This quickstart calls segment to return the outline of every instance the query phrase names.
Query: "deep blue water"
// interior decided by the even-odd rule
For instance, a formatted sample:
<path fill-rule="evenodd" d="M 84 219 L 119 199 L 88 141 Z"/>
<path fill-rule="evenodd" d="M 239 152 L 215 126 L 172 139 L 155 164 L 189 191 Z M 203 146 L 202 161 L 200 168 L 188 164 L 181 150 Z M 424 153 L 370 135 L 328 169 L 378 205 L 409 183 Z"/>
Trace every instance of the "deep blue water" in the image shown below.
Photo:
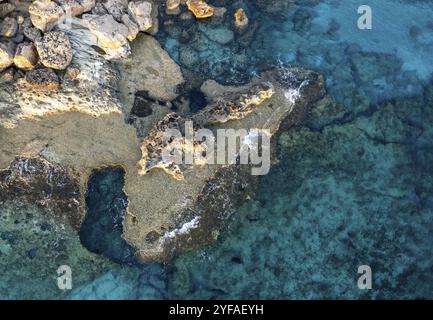
<path fill-rule="evenodd" d="M 373 29 L 360 31 L 356 26 L 358 6 L 365 3 L 356 0 L 276 1 L 274 6 L 261 5 L 267 1 L 229 1 L 217 0 L 208 2 L 227 7 L 226 18 L 220 23 L 181 21 L 175 16 L 162 17 L 165 21 L 173 19 L 175 23 L 162 23 L 157 38 L 169 53 L 182 67 L 186 78 L 200 85 L 202 80 L 212 78 L 227 84 L 244 83 L 253 75 L 274 65 L 295 65 L 320 71 L 326 78 L 327 90 L 337 104 L 329 104 L 322 113 L 316 113 L 305 127 L 283 133 L 278 140 L 278 161 L 269 174 L 261 179 L 257 196 L 239 208 L 215 245 L 180 256 L 168 266 L 135 266 L 129 246 L 120 238 L 122 217 L 127 199 L 122 191 L 123 175 L 121 169 L 103 170 L 93 175 L 87 196 L 88 214 L 80 234 L 82 243 L 90 250 L 120 263 L 87 284 L 72 290 L 71 298 L 178 298 L 183 299 L 236 298 L 368 298 L 433 298 L 433 147 L 433 87 L 431 83 L 433 68 L 433 3 L 426 1 L 371 0 L 369 4 L 373 11 Z M 373 269 L 373 290 L 365 291 L 357 287 L 357 267 L 366 264 Z M 244 32 L 237 32 L 232 25 L 232 13 L 239 7 L 244 7 L 251 22 Z M 202 98 L 195 88 L 188 89 L 196 110 L 202 107 Z"/>

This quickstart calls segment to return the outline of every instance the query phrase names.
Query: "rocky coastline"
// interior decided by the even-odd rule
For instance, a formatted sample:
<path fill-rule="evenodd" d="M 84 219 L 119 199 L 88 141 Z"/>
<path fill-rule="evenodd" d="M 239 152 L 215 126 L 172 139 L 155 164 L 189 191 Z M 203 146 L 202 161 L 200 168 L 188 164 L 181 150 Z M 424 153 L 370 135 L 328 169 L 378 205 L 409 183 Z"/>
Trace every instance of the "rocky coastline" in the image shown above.
<path fill-rule="evenodd" d="M 128 198 L 128 205 L 123 224 L 123 237 L 135 250 L 140 262 L 166 262 L 179 252 L 203 246 L 217 239 L 220 228 L 243 199 L 254 193 L 255 180 L 248 167 L 204 164 L 182 167 L 181 179 L 177 179 L 151 159 L 156 155 L 148 150 L 162 147 L 158 137 L 166 128 L 163 120 L 170 116 L 178 126 L 189 118 L 213 131 L 223 128 L 266 128 L 272 135 L 303 122 L 315 104 L 325 96 L 324 81 L 320 74 L 297 68 L 271 70 L 263 73 L 241 86 L 224 86 L 212 80 L 205 81 L 200 89 L 207 105 L 198 111 L 191 111 L 188 104 L 179 92 L 188 78 L 152 36 L 158 31 L 158 13 L 162 10 L 174 15 L 194 14 L 197 23 L 210 18 L 216 24 L 224 8 L 211 6 L 202 0 L 174 1 L 107 1 L 43 0 L 21 3 L 1 1 L 0 13 L 2 17 L 0 47 L 0 202 L 17 200 L 34 203 L 78 231 L 86 214 L 85 196 L 91 174 L 98 169 L 120 167 L 125 171 L 124 191 Z M 236 28 L 248 28 L 248 18 L 240 7 L 233 18 Z"/>

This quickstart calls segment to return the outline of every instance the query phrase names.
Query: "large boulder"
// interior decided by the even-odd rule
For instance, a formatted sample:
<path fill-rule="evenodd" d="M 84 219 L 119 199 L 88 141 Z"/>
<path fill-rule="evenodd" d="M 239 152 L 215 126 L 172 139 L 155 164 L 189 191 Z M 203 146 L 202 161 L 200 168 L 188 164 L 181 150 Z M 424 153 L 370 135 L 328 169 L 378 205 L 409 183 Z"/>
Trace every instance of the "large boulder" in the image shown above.
<path fill-rule="evenodd" d="M 59 70 L 64 70 L 71 63 L 73 54 L 71 45 L 68 36 L 64 32 L 58 31 L 52 31 L 44 34 L 43 38 L 39 39 L 35 42 L 38 53 L 42 64 L 47 67 Z"/>
<path fill-rule="evenodd" d="M 53 1 L 49 0 L 36 0 L 29 6 L 29 10 L 30 18 L 34 26 L 44 32 L 51 31 L 58 22 L 64 13 L 63 9 L 58 4 Z"/>

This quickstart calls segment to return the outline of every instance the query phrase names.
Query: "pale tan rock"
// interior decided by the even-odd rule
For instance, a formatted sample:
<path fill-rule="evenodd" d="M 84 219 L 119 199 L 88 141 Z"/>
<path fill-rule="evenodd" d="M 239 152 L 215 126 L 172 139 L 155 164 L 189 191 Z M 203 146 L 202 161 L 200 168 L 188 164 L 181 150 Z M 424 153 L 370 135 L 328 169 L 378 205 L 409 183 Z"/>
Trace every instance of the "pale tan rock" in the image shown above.
<path fill-rule="evenodd" d="M 7 17 L 2 21 L 0 31 L 1 35 L 5 37 L 10 38 L 14 37 L 18 30 L 18 24 L 16 19 L 12 17 Z"/>
<path fill-rule="evenodd" d="M 29 70 L 34 68 L 38 63 L 39 58 L 38 55 L 36 48 L 34 44 L 29 42 L 25 42 L 17 45 L 17 46 L 14 58 L 14 65 L 19 68 L 25 70 Z"/>
<path fill-rule="evenodd" d="M 161 47 L 157 40 L 146 34 L 140 33 L 135 41 L 131 43 L 132 52 L 130 57 L 121 61 L 119 67 L 123 75 L 119 83 L 120 93 L 126 113 L 129 113 L 133 105 L 134 99 L 134 94 L 138 91 L 147 91 L 151 98 L 163 101 L 170 101 L 174 99 L 178 96 L 177 87 L 183 83 L 184 79 L 180 68 Z"/>
<path fill-rule="evenodd" d="M 126 57 L 130 54 L 130 47 L 127 39 L 130 32 L 125 25 L 114 20 L 113 16 L 108 14 L 100 16 L 96 15 L 86 14 L 83 17 L 83 21 L 90 31 L 97 39 L 97 44 L 101 49 L 105 51 L 107 59 L 118 59 Z"/>
<path fill-rule="evenodd" d="M 9 41 L 11 42 L 0 42 L 0 70 L 1 70 L 5 69 L 13 64 L 13 58 L 15 50 L 15 46 L 13 42 Z"/>
<path fill-rule="evenodd" d="M 40 58 L 42 64 L 47 67 L 59 70 L 63 70 L 71 63 L 73 54 L 69 38 L 64 32 L 58 31 L 52 31 L 44 34 L 43 38 L 38 39 L 35 43 L 38 54 Z"/>
<path fill-rule="evenodd" d="M 43 68 L 41 69 L 37 69 L 31 70 L 26 73 L 25 80 L 27 87 L 33 90 L 39 90 L 46 91 L 59 90 L 59 81 L 58 77 L 55 72 L 51 69 L 47 68 Z"/>
<path fill-rule="evenodd" d="M 249 22 L 249 18 L 247 16 L 245 12 L 242 8 L 240 8 L 235 12 L 234 17 L 236 27 L 241 28 L 243 28 L 247 26 Z"/>
<path fill-rule="evenodd" d="M 49 0 L 35 0 L 29 7 L 30 18 L 34 26 L 43 32 L 50 31 L 58 22 L 64 13 L 63 9 L 59 5 L 53 1 Z"/>
<path fill-rule="evenodd" d="M 131 1 L 128 5 L 128 10 L 131 15 L 137 23 L 140 31 L 146 31 L 151 28 L 153 23 L 152 14 L 152 3 L 145 1 L 139 1 L 135 2 Z"/>
<path fill-rule="evenodd" d="M 207 18 L 213 16 L 214 12 L 214 8 L 206 3 L 205 1 L 201 0 L 188 0 L 186 3 L 189 10 L 194 14 L 196 18 L 200 19 Z"/>
<path fill-rule="evenodd" d="M 128 28 L 128 34 L 127 38 L 129 41 L 133 41 L 136 37 L 139 32 L 139 30 L 138 26 L 127 13 L 122 16 L 121 22 Z"/>

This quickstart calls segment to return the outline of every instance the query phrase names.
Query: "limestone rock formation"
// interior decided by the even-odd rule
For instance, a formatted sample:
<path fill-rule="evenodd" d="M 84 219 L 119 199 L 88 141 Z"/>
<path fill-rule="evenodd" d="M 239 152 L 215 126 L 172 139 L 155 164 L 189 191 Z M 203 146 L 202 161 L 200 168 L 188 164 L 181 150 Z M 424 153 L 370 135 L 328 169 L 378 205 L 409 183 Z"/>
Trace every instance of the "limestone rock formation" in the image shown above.
<path fill-rule="evenodd" d="M 29 7 L 30 18 L 34 26 L 43 32 L 51 31 L 58 22 L 61 17 L 64 13 L 63 9 L 57 4 L 53 1 L 49 0 L 37 0 L 32 3 Z"/>
<path fill-rule="evenodd" d="M 71 45 L 68 36 L 64 32 L 58 31 L 52 31 L 44 34 L 43 38 L 38 39 L 35 43 L 37 50 L 39 56 L 42 64 L 47 67 L 59 70 L 64 70 L 71 63 L 73 54 Z"/>
<path fill-rule="evenodd" d="M 95 15 L 85 14 L 83 16 L 83 20 L 90 31 L 97 39 L 97 44 L 101 49 L 105 51 L 106 57 L 108 59 L 118 59 L 126 57 L 130 54 L 130 46 L 127 39 L 130 34 L 130 32 L 125 25 L 116 21 L 112 15 L 107 14 L 99 16 Z"/>
<path fill-rule="evenodd" d="M 214 15 L 214 8 L 206 3 L 205 1 L 201 0 L 188 0 L 186 3 L 189 10 L 194 14 L 196 18 L 201 19 L 210 17 Z"/>
<path fill-rule="evenodd" d="M 152 27 L 153 20 L 152 17 L 152 3 L 151 3 L 147 1 L 131 1 L 128 5 L 128 10 L 131 15 L 137 23 L 140 31 L 146 31 Z"/>
<path fill-rule="evenodd" d="M 24 42 L 19 44 L 18 43 L 16 50 L 14 58 L 14 65 L 20 69 L 29 70 L 33 68 L 37 65 L 39 59 L 38 54 L 36 50 L 36 48 L 33 43 L 28 42 Z"/>

